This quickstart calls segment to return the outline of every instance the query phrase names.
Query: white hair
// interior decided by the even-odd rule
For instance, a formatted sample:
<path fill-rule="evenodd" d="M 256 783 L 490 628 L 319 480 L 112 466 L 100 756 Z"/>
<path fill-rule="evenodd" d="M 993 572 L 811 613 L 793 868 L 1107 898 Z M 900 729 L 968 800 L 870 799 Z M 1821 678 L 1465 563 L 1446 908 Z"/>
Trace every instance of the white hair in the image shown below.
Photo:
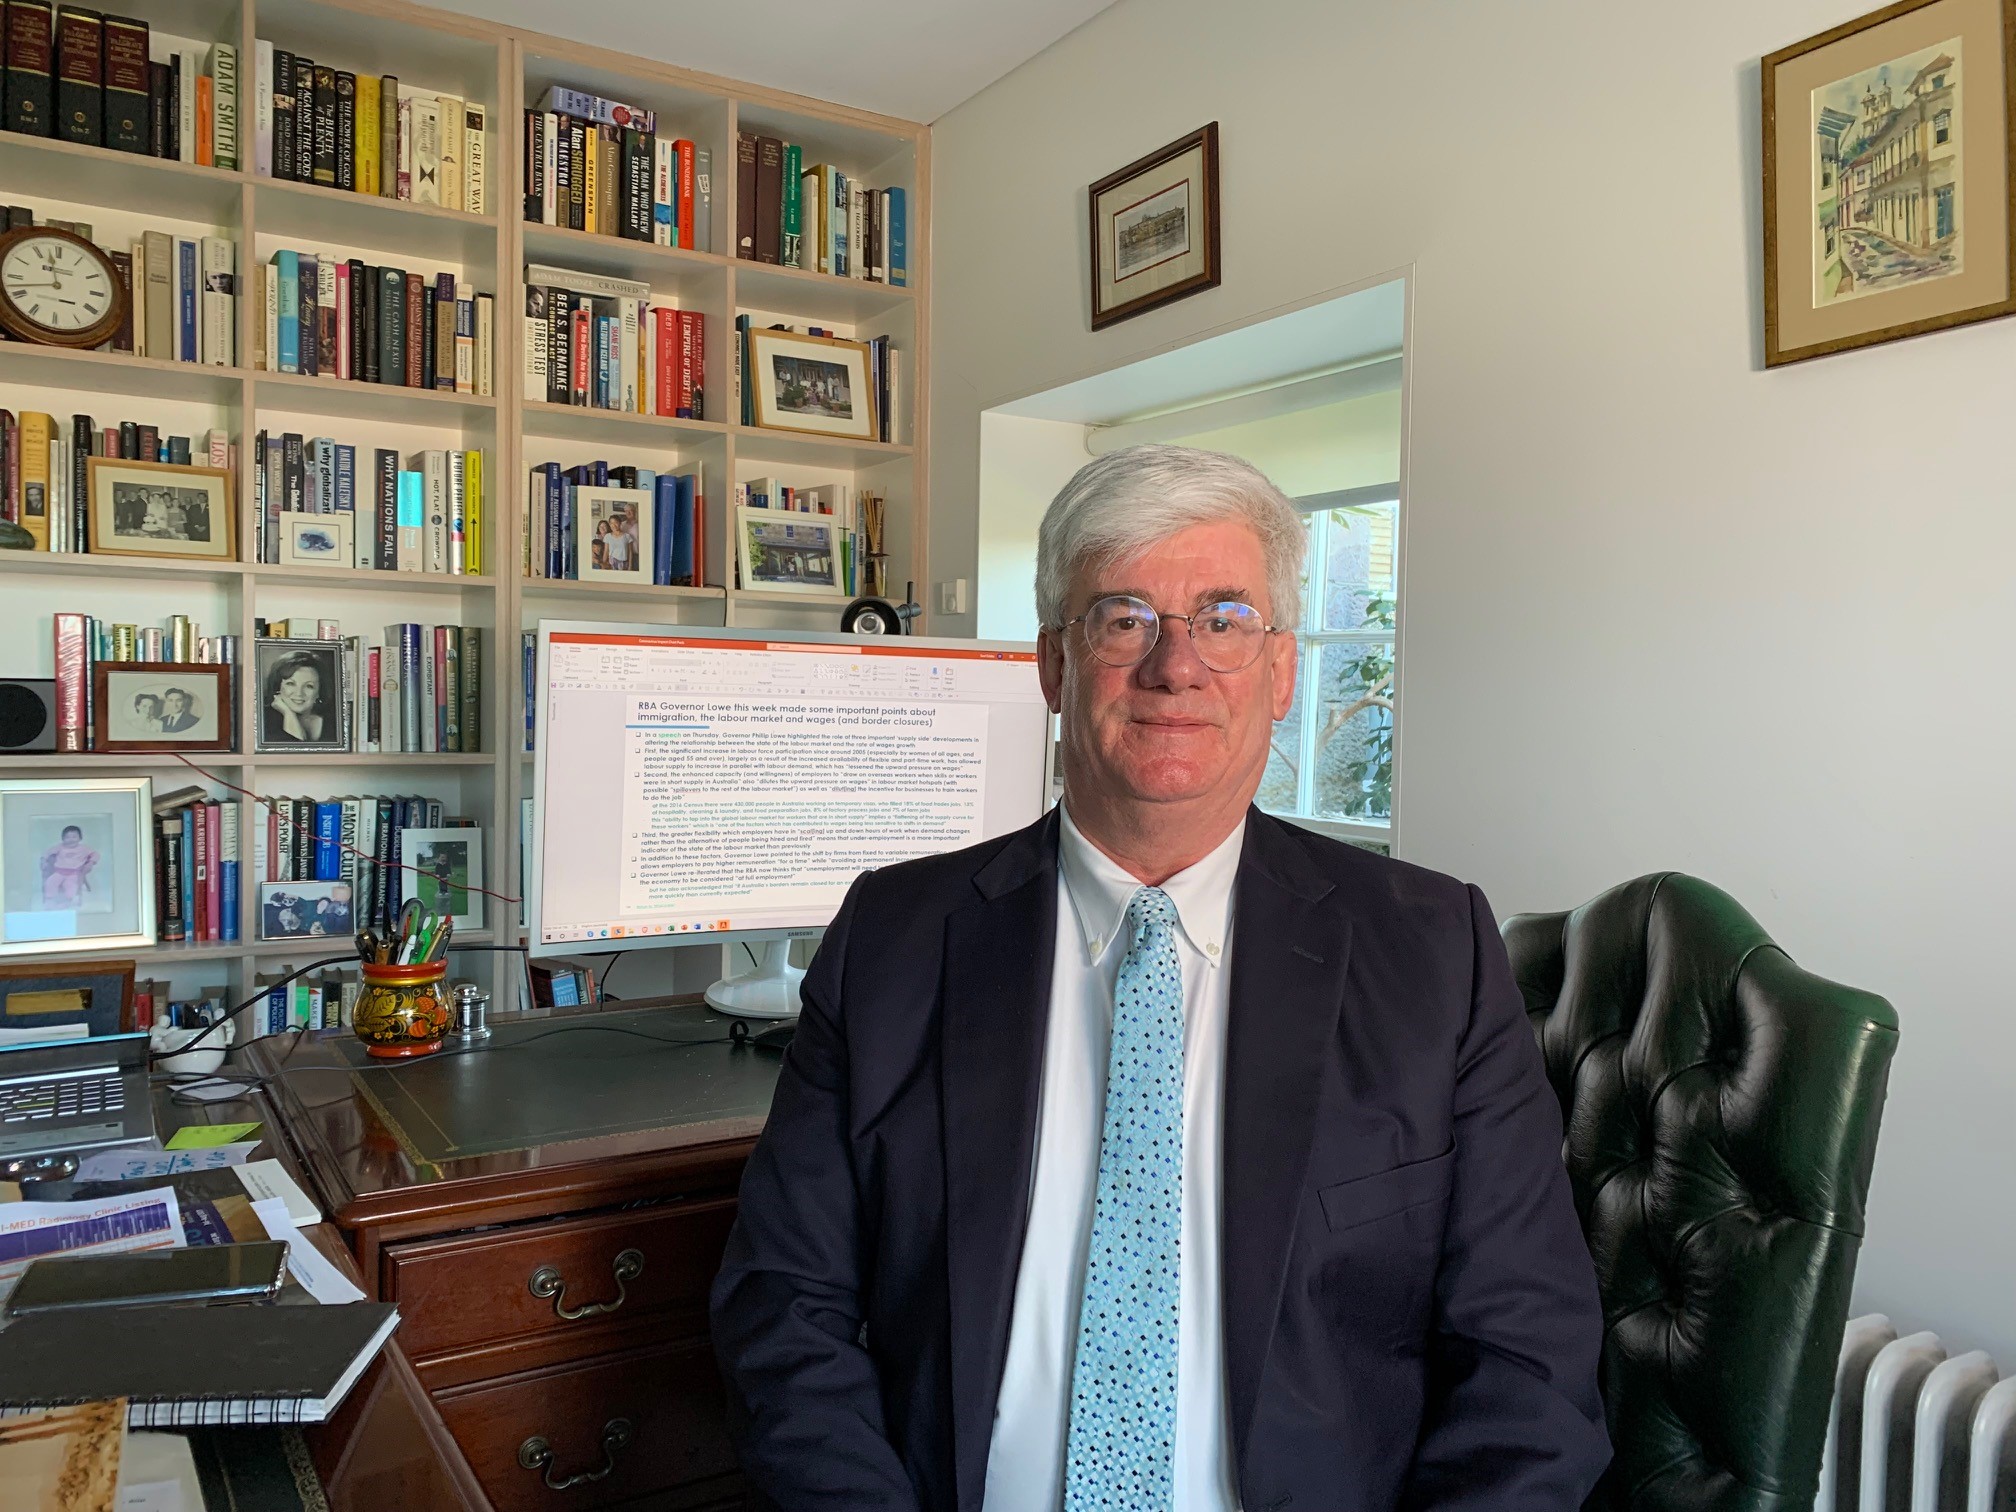
<path fill-rule="evenodd" d="M 1306 537 L 1299 515 L 1281 490 L 1249 462 L 1228 454 L 1179 445 L 1147 444 L 1114 451 L 1083 466 L 1053 499 L 1039 528 L 1035 587 L 1040 623 L 1055 629 L 1069 618 L 1066 601 L 1072 576 L 1083 566 L 1101 566 L 1136 554 L 1190 527 L 1226 521 L 1246 522 L 1259 538 L 1266 570 L 1269 621 L 1287 628 L 1297 621 Z"/>

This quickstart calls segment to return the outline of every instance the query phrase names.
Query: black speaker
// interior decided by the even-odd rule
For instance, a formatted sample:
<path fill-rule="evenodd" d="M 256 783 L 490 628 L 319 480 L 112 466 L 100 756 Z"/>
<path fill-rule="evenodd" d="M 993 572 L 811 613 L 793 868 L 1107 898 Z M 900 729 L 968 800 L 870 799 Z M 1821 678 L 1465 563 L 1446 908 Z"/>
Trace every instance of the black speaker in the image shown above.
<path fill-rule="evenodd" d="M 54 679 L 0 678 L 0 753 L 50 753 L 56 750 L 57 714 Z"/>

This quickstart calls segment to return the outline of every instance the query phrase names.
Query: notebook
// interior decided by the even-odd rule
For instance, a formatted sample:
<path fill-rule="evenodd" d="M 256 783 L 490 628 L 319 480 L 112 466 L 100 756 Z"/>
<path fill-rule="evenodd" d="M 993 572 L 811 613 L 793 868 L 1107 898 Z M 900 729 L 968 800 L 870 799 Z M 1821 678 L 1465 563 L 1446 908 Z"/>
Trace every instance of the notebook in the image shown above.
<path fill-rule="evenodd" d="M 395 1329 L 399 1314 L 390 1304 L 362 1302 L 343 1306 L 160 1306 L 65 1310 L 23 1316 L 0 1328 L 0 1416 L 67 1404 L 121 1397 L 127 1399 L 129 1427 L 170 1427 L 219 1424 L 319 1422 L 331 1415 Z"/>

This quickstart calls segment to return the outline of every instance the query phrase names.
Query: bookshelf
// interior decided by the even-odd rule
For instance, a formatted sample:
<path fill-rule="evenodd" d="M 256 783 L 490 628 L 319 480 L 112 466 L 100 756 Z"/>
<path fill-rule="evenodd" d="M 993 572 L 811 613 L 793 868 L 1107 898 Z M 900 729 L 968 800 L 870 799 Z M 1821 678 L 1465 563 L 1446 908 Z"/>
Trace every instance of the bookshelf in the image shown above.
<path fill-rule="evenodd" d="M 468 624 L 482 629 L 482 754 L 255 755 L 256 679 L 240 677 L 241 753 L 192 759 L 258 796 L 417 793 L 484 825 L 487 887 L 517 893 L 519 799 L 530 795 L 535 763 L 524 754 L 518 635 L 544 618 L 836 630 L 843 602 L 736 590 L 731 522 L 735 485 L 766 474 L 793 488 L 839 483 L 885 495 L 889 590 L 925 580 L 930 239 L 930 140 L 926 126 L 460 15 L 383 0 L 132 0 L 123 12 L 201 44 L 235 41 L 240 51 L 242 172 L 197 166 L 60 141 L 0 132 L 0 200 L 51 218 L 92 223 L 99 242 L 116 247 L 147 226 L 237 242 L 239 366 L 219 367 L 0 342 L 0 407 L 143 421 L 192 438 L 221 427 L 236 441 L 239 561 L 193 563 L 130 557 L 0 552 L 0 620 L 17 649 L 0 669 L 19 676 L 51 675 L 50 615 L 66 610 L 145 625 L 185 612 L 208 634 L 237 634 L 249 661 L 255 618 L 332 618 L 369 642 L 393 621 Z M 481 449 L 486 455 L 484 575 L 442 576 L 256 563 L 252 439 L 259 429 L 329 435 L 360 447 Z M 284 246 L 459 274 L 496 299 L 493 397 L 255 371 L 250 268 Z M 489 111 L 485 214 L 263 177 L 251 165 L 251 63 L 259 38 L 357 73 L 397 74 L 402 83 L 480 103 Z M 655 109 L 663 133 L 689 137 L 712 154 L 712 244 L 687 250 L 525 222 L 522 111 L 553 83 Z M 523 268 L 533 262 L 647 282 L 655 299 L 704 313 L 706 420 L 680 420 L 550 404 L 529 396 L 522 378 Z M 599 459 L 664 471 L 698 462 L 704 471 L 707 588 L 648 588 L 522 579 L 527 472 L 535 464 Z M 777 134 L 874 187 L 902 186 L 908 195 L 908 286 L 895 287 L 735 258 L 737 133 Z M 734 420 L 732 340 L 741 314 L 757 323 L 812 323 L 844 336 L 891 336 L 903 395 L 901 433 L 887 444 L 765 431 Z M 178 994 L 220 984 L 235 1000 L 250 992 L 254 973 L 302 965 L 327 952 L 314 942 L 257 940 L 257 882 L 241 887 L 239 942 L 165 945 L 132 952 L 145 975 L 169 975 Z M 195 783 L 228 797 L 173 756 L 0 757 L 0 776 L 147 773 L 159 792 Z M 515 909 L 488 899 L 488 930 L 466 943 L 519 940 Z M 457 964 L 510 1003 L 511 971 L 467 956 Z M 241 814 L 240 876 L 253 877 L 250 805 Z"/>

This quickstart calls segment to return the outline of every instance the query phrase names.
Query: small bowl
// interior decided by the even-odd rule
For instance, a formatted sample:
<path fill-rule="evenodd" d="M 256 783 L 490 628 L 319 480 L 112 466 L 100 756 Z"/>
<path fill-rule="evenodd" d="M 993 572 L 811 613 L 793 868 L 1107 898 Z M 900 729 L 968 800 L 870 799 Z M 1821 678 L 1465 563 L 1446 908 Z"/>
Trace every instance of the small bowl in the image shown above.
<path fill-rule="evenodd" d="M 211 1074 L 222 1068 L 228 1048 L 235 1038 L 235 1022 L 227 1020 L 212 1033 L 199 1027 L 181 1028 L 156 1023 L 150 1031 L 150 1045 L 155 1054 L 163 1056 L 155 1065 L 155 1069 L 178 1074 Z M 178 1054 L 171 1053 L 188 1044 L 203 1035 L 203 1042 L 198 1048 Z"/>

